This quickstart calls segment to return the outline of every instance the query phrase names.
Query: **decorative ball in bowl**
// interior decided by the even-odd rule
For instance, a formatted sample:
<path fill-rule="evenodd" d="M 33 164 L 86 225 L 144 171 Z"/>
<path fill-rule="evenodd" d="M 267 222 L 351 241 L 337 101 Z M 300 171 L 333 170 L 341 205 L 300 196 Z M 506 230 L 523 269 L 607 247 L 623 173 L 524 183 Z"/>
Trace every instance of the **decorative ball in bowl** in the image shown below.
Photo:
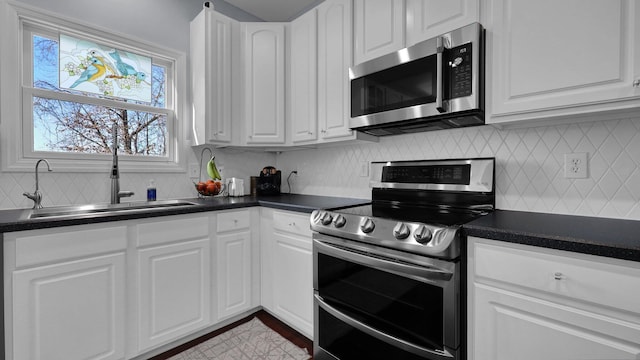
<path fill-rule="evenodd" d="M 222 190 L 222 183 L 219 181 L 215 181 L 210 179 L 206 181 L 201 181 L 197 183 L 194 183 L 196 189 L 199 195 L 204 197 L 209 196 L 214 196 L 220 194 Z"/>

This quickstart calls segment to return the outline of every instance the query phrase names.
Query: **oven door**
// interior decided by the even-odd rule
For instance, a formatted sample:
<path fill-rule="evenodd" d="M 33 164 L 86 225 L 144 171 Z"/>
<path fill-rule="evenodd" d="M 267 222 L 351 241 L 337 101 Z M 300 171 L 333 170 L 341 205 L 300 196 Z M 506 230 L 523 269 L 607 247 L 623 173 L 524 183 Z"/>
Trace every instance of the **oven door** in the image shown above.
<path fill-rule="evenodd" d="M 459 262 L 450 262 L 378 247 L 314 233 L 313 249 L 314 257 L 314 359 L 459 359 L 460 336 Z"/>

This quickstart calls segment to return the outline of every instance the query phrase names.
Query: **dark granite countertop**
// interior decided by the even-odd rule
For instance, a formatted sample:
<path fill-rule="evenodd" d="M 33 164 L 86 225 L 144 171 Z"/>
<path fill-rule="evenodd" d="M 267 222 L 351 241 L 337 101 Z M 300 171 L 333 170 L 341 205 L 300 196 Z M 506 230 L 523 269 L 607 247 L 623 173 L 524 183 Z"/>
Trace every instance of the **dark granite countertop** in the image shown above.
<path fill-rule="evenodd" d="M 516 211 L 497 210 L 491 214 L 481 217 L 463 226 L 466 235 L 492 239 L 509 242 L 595 255 L 634 261 L 640 261 L 640 221 L 580 216 L 550 214 Z"/>
<path fill-rule="evenodd" d="M 24 218 L 25 209 L 0 210 L 0 233 L 76 225 L 147 218 L 161 216 L 185 214 L 257 206 L 262 206 L 305 213 L 310 213 L 316 209 L 333 209 L 369 203 L 369 200 L 361 199 L 293 194 L 282 194 L 273 196 L 265 196 L 223 197 L 180 199 L 197 203 L 198 205 L 187 207 L 174 207 L 150 209 L 143 212 L 127 213 L 95 214 L 78 217 L 61 219 L 50 218 L 34 219 L 28 220 Z"/>

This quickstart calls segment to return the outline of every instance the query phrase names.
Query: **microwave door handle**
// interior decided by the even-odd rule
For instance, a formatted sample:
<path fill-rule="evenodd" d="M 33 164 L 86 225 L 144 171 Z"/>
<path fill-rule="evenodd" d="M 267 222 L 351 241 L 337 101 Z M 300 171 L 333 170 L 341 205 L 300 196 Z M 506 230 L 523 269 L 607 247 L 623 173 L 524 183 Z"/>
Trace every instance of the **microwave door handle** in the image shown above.
<path fill-rule="evenodd" d="M 329 314 L 350 326 L 368 335 L 393 346 L 399 347 L 406 351 L 419 356 L 432 359 L 435 354 L 437 359 L 452 359 L 453 355 L 445 350 L 435 349 L 431 350 L 385 333 L 378 330 L 351 317 L 343 313 L 325 302 L 323 298 L 316 293 L 314 296 L 317 305 Z"/>
<path fill-rule="evenodd" d="M 443 100 L 443 85 L 444 81 L 443 76 L 443 59 L 444 45 L 444 41 L 443 37 L 437 37 L 436 40 L 436 98 L 436 108 L 439 113 L 443 113 L 447 112 L 446 105 Z"/>

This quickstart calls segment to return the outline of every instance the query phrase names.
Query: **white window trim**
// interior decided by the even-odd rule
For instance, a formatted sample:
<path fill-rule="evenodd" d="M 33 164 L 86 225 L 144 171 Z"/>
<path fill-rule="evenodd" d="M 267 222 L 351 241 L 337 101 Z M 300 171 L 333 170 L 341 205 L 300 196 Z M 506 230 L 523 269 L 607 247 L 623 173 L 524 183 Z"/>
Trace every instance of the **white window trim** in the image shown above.
<path fill-rule="evenodd" d="M 22 82 L 23 52 L 23 21 L 32 25 L 57 28 L 66 33 L 97 39 L 102 43 L 115 44 L 120 48 L 151 56 L 165 64 L 173 63 L 173 71 L 167 70 L 167 86 L 173 86 L 172 90 L 173 98 L 167 97 L 167 109 L 153 108 L 152 112 L 167 114 L 170 132 L 174 135 L 167 139 L 168 157 L 147 157 L 120 155 L 119 168 L 124 172 L 186 172 L 185 136 L 188 130 L 187 83 L 186 54 L 154 45 L 105 29 L 82 24 L 77 21 L 12 1 L 0 0 L 0 45 L 3 55 L 0 59 L 0 170 L 8 172 L 32 172 L 38 158 L 47 158 L 55 171 L 76 172 L 109 172 L 111 165 L 111 157 L 102 155 L 61 153 L 57 152 L 31 152 L 31 144 L 24 144 L 22 139 L 30 139 L 32 109 L 23 109 L 23 97 L 41 93 L 40 89 L 24 86 Z M 118 107 L 118 102 L 114 100 L 82 97 L 82 102 Z M 57 94 L 56 98 L 72 100 L 75 95 Z M 140 110 L 147 111 L 151 110 L 141 105 Z"/>

